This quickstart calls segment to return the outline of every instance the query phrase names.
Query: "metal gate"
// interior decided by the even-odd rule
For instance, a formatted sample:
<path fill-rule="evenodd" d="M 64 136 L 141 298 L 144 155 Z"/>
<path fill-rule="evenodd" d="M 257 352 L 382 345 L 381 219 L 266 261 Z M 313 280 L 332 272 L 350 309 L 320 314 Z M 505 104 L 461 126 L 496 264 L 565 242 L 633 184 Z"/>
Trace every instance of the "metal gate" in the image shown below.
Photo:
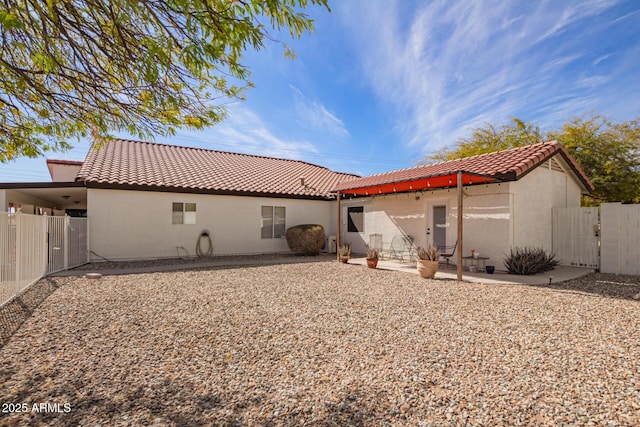
<path fill-rule="evenodd" d="M 67 216 L 58 216 L 56 217 L 48 217 L 48 253 L 47 274 L 72 268 L 85 263 L 89 261 L 88 255 L 89 255 L 87 242 L 88 230 L 88 223 L 86 218 L 74 218 Z"/>
<path fill-rule="evenodd" d="M 561 265 L 599 269 L 600 246 L 599 239 L 599 215 L 597 207 L 587 208 L 553 208 L 552 213 L 553 222 L 552 235 L 553 251 Z"/>

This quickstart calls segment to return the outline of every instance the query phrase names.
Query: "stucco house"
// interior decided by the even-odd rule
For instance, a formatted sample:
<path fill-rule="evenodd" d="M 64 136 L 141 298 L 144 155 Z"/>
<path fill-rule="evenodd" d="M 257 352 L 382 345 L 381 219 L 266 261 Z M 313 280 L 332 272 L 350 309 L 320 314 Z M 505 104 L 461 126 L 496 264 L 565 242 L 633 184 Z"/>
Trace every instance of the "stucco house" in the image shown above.
<path fill-rule="evenodd" d="M 289 226 L 307 223 L 322 224 L 327 234 L 336 234 L 335 187 L 341 180 L 357 177 L 351 174 L 339 173 L 307 162 L 127 140 L 114 140 L 99 148 L 91 148 L 71 182 L 0 184 L 0 210 L 19 210 L 29 213 L 63 214 L 67 211 L 85 209 L 89 222 L 89 244 L 93 259 L 134 259 L 172 257 L 196 254 L 196 247 L 201 234 L 205 229 L 213 240 L 213 255 L 264 253 L 289 251 L 283 234 Z M 57 173 L 51 177 L 65 177 L 59 161 L 49 166 Z M 205 249 L 209 242 L 201 242 Z"/>
<path fill-rule="evenodd" d="M 398 236 L 409 237 L 413 245 L 453 245 L 458 239 L 457 226 L 459 200 L 463 202 L 465 252 L 472 248 L 499 263 L 512 246 L 541 246 L 551 250 L 551 208 L 579 206 L 581 195 L 591 192 L 591 183 L 563 146 L 553 141 L 462 159 L 364 177 L 332 171 L 321 166 L 299 161 L 127 140 L 114 140 L 99 148 L 91 148 L 84 162 L 48 161 L 54 183 L 0 183 L 0 210 L 34 213 L 86 215 L 89 219 L 89 246 L 94 258 L 123 259 L 155 258 L 193 255 L 201 234 L 206 230 L 213 240 L 213 255 L 285 252 L 289 250 L 283 236 L 287 227 L 308 223 L 322 224 L 328 235 L 337 235 L 352 242 L 354 252 L 363 252 L 376 234 L 387 251 Z"/>

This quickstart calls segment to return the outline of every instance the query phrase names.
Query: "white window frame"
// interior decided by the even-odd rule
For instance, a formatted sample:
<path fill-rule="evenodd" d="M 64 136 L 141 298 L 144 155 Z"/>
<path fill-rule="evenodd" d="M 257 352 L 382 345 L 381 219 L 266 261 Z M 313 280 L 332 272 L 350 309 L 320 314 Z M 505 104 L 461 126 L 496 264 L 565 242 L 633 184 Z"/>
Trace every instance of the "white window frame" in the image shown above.
<path fill-rule="evenodd" d="M 286 231 L 286 207 L 280 206 L 261 206 L 261 239 L 275 239 L 284 238 Z"/>
<path fill-rule="evenodd" d="M 172 202 L 172 225 L 179 225 L 183 224 L 188 225 L 196 224 L 197 215 L 197 204 L 188 202 Z"/>

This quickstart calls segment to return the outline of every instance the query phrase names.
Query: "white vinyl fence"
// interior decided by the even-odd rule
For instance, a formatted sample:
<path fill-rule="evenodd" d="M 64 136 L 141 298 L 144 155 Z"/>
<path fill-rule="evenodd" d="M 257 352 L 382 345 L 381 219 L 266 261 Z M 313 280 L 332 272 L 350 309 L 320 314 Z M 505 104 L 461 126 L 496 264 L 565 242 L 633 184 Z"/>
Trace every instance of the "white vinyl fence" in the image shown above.
<path fill-rule="evenodd" d="M 573 207 L 571 208 L 553 208 L 552 213 L 552 237 L 553 251 L 561 265 L 599 269 L 599 216 L 597 207 Z"/>
<path fill-rule="evenodd" d="M 625 205 L 618 203 L 607 203 L 601 205 L 601 272 L 606 273 L 640 275 L 640 205 Z"/>
<path fill-rule="evenodd" d="M 0 306 L 10 300 L 46 274 L 72 267 L 88 262 L 87 227 L 87 218 L 53 217 L 14 213 L 0 212 Z"/>
<path fill-rule="evenodd" d="M 568 265 L 592 268 L 600 268 L 600 272 L 619 274 L 640 275 L 640 204 L 624 205 L 620 203 L 604 203 L 599 208 L 558 208 L 553 210 L 553 250 L 562 265 Z"/>

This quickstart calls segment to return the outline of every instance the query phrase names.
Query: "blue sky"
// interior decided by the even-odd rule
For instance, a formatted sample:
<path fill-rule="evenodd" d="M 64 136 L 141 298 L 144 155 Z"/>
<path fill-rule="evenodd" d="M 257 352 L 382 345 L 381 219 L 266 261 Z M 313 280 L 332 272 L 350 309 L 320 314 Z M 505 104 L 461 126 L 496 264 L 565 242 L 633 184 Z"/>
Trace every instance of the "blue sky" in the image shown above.
<path fill-rule="evenodd" d="M 229 104 L 229 117 L 225 122 L 202 132 L 183 131 L 172 137 L 157 137 L 156 142 L 303 160 L 339 171 L 367 175 L 413 166 L 425 155 L 470 133 L 470 129 L 487 123 L 502 124 L 514 116 L 549 130 L 559 127 L 568 119 L 595 111 L 619 122 L 640 117 L 640 2 L 636 0 L 560 0 L 527 2 L 516 0 L 440 1 L 344 0 L 331 2 L 332 13 L 313 6 L 306 11 L 316 19 L 316 32 L 293 41 L 285 34 L 274 34 L 297 52 L 296 60 L 285 59 L 281 45 L 271 44 L 258 53 L 249 52 L 244 61 L 251 69 L 256 87 L 248 90 L 246 102 Z M 49 181 L 45 159 L 22 159 L 0 166 L 0 181 Z M 48 154 L 51 159 L 83 160 L 89 145 L 87 141 L 72 142 L 76 147 L 69 152 Z"/>

